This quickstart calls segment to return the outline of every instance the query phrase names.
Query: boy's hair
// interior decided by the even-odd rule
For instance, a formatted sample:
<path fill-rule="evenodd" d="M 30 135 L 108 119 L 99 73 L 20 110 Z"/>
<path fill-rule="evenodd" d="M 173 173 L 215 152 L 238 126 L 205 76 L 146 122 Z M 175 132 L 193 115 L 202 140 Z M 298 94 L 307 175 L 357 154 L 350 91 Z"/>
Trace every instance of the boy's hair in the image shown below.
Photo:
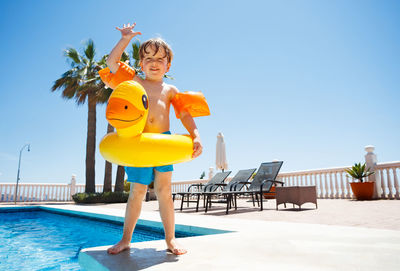
<path fill-rule="evenodd" d="M 144 57 L 145 53 L 149 53 L 147 50 L 148 47 L 151 46 L 155 48 L 155 51 L 154 56 L 159 51 L 160 47 L 164 48 L 166 55 L 168 63 L 172 63 L 171 62 L 173 58 L 173 53 L 171 48 L 165 41 L 160 38 L 152 38 L 154 39 L 150 39 L 141 44 L 139 50 L 139 57 L 141 62 Z"/>

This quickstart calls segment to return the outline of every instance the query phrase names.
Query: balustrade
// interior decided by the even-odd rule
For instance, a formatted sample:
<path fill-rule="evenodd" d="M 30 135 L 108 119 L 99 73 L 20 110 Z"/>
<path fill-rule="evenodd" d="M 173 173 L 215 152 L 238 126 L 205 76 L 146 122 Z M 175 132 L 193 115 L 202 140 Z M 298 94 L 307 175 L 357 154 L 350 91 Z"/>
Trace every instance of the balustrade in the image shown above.
<path fill-rule="evenodd" d="M 33 183 L 27 184 L 19 183 L 18 189 L 17 202 L 51 202 L 55 201 L 64 202 L 72 201 L 72 197 L 71 191 L 74 190 L 74 193 L 80 193 L 85 191 L 85 185 L 77 185 L 73 186 L 70 184 L 57 184 Z M 4 183 L 0 183 L 0 202 L 14 202 L 15 192 L 15 184 Z M 103 185 L 95 185 L 95 192 L 103 192 Z M 114 188 L 114 184 L 112 187 Z"/>
<path fill-rule="evenodd" d="M 317 198 L 344 199 L 349 199 L 353 197 L 349 182 L 353 181 L 348 175 L 345 170 L 350 166 L 325 169 L 299 171 L 280 173 L 277 178 L 284 182 L 286 186 L 316 185 Z M 43 183 L 29 184 L 20 183 L 17 198 L 17 202 L 68 201 L 72 201 L 72 195 L 75 193 L 81 193 L 85 191 L 85 185 L 81 184 L 76 184 L 75 176 L 72 176 L 71 184 L 47 184 Z M 400 191 L 399 176 L 400 170 L 400 161 L 380 163 L 376 163 L 376 156 L 373 152 L 373 146 L 366 146 L 367 153 L 366 157 L 367 165 L 376 173 L 368 178 L 376 183 L 377 198 L 392 199 L 400 199 Z M 5 183 L 0 183 L 0 202 L 13 202 L 15 195 L 15 184 Z M 209 181 L 206 179 L 196 179 L 196 180 L 172 182 L 172 192 L 186 192 L 191 184 L 195 184 L 200 183 L 204 184 Z M 95 192 L 102 192 L 104 185 L 95 185 Z M 227 183 L 233 178 L 229 177 Z"/>
<path fill-rule="evenodd" d="M 377 164 L 375 171 L 379 173 L 380 178 L 382 192 L 381 195 L 381 198 L 396 199 L 400 199 L 399 192 L 400 192 L 399 187 L 398 175 L 400 172 L 400 162 L 386 162 L 388 163 L 383 163 Z"/>

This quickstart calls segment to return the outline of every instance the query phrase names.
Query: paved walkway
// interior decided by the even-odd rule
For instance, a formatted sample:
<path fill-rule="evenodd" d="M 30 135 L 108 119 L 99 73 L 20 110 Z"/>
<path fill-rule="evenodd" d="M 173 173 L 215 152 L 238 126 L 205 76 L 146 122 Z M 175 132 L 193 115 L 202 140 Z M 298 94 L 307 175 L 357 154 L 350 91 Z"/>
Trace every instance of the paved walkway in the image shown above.
<path fill-rule="evenodd" d="M 318 208 L 316 209 L 314 204 L 310 203 L 303 204 L 301 211 L 289 204 L 284 208 L 283 204 L 279 206 L 277 212 L 275 200 L 264 201 L 264 211 L 260 212 L 258 208 L 253 207 L 252 202 L 246 199 L 238 200 L 238 210 L 231 210 L 227 216 L 225 213 L 225 204 L 214 204 L 211 210 L 206 215 L 202 207 L 197 214 L 195 211 L 195 203 L 191 203 L 188 209 L 185 204 L 182 213 L 201 216 L 218 216 L 229 219 L 235 218 L 237 219 L 290 222 L 331 225 L 350 226 L 381 229 L 400 230 L 400 200 L 384 200 L 362 201 L 335 199 L 318 199 Z M 158 201 L 143 202 L 143 211 L 158 212 Z M 125 204 L 107 204 L 107 208 L 112 208 L 125 209 Z M 180 200 L 176 200 L 175 205 L 176 213 L 180 213 Z"/>
<path fill-rule="evenodd" d="M 238 210 L 231 210 L 227 216 L 225 213 L 225 204 L 214 204 L 211 210 L 206 215 L 201 207 L 199 212 L 195 212 L 195 204 L 191 203 L 188 209 L 185 203 L 182 213 L 180 210 L 180 200 L 175 200 L 175 210 L 177 214 L 181 213 L 200 216 L 218 216 L 229 219 L 236 218 L 242 219 L 270 221 L 293 222 L 315 224 L 335 225 L 361 227 L 381 229 L 400 230 L 400 200 L 383 200 L 361 201 L 338 199 L 318 199 L 318 208 L 316 209 L 314 204 L 310 203 L 303 204 L 301 211 L 288 203 L 287 208 L 282 205 L 278 206 L 280 210 L 276 211 L 275 200 L 264 200 L 264 211 L 260 212 L 258 208 L 253 206 L 251 201 L 247 199 L 242 199 L 238 201 Z M 150 201 L 148 202 L 143 202 L 142 210 L 150 212 L 158 212 L 158 201 Z M 18 204 L 18 206 L 25 205 L 48 205 L 52 206 L 74 204 L 69 202 L 42 202 L 40 203 L 32 203 Z M 95 206 L 116 209 L 125 210 L 126 203 L 119 204 L 95 204 L 86 206 Z M 8 203 L 2 202 L 0 206 L 13 206 Z"/>

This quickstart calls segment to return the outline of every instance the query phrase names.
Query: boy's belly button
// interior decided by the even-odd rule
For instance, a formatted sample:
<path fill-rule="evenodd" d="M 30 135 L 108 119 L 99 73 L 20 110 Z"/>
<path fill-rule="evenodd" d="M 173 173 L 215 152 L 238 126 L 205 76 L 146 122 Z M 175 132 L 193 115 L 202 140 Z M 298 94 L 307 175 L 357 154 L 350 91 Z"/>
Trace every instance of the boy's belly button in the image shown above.
<path fill-rule="evenodd" d="M 149 122 L 152 123 L 153 123 L 154 119 L 155 118 L 149 118 Z"/>

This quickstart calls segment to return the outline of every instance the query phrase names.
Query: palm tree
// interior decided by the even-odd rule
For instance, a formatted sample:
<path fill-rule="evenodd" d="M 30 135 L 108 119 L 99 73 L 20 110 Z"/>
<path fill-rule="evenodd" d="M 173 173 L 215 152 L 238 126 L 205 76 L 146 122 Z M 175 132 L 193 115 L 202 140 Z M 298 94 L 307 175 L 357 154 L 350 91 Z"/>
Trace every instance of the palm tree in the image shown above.
<path fill-rule="evenodd" d="M 100 79 L 98 73 L 101 68 L 98 62 L 95 61 L 95 48 L 94 43 L 91 39 L 86 43 L 82 56 L 75 48 L 67 48 L 65 51 L 65 56 L 71 65 L 71 69 L 62 74 L 61 78 L 57 79 L 51 89 L 53 91 L 62 90 L 62 97 L 66 99 L 75 99 L 78 106 L 79 105 L 83 105 L 87 100 L 88 108 L 87 136 L 86 145 L 86 180 L 85 193 L 95 193 L 95 165 L 96 121 L 96 105 L 99 103 L 105 103 L 112 90 L 107 89 Z"/>
<path fill-rule="evenodd" d="M 123 166 L 118 165 L 116 176 L 115 186 L 114 188 L 114 192 L 120 192 L 124 191 L 124 182 L 125 170 Z"/>
<path fill-rule="evenodd" d="M 104 179 L 103 192 L 111 192 L 112 190 L 112 164 L 106 160 L 105 161 L 105 170 Z M 107 129 L 107 133 L 110 133 L 114 131 L 114 127 L 109 124 L 108 123 Z"/>
<path fill-rule="evenodd" d="M 112 190 L 112 164 L 106 160 L 105 161 L 105 168 L 103 186 L 103 192 L 111 192 Z M 109 55 L 104 55 L 101 60 L 98 64 L 103 68 L 106 66 L 106 60 L 108 56 Z M 110 133 L 114 131 L 114 127 L 112 126 L 108 123 L 107 128 L 107 134 Z M 107 101 L 108 101 L 110 94 L 111 96 L 112 90 L 112 89 L 106 87 L 108 91 L 107 93 L 106 91 L 107 98 L 106 96 Z"/>
<path fill-rule="evenodd" d="M 132 66 L 135 70 L 136 74 L 140 75 L 142 74 L 141 69 L 139 63 L 139 50 L 140 44 L 139 40 L 136 40 L 132 45 L 132 50 L 131 54 L 129 55 L 128 53 L 124 52 L 121 57 L 121 61 L 124 62 L 130 62 L 130 55 L 132 56 L 133 61 L 133 66 Z M 117 171 L 116 174 L 116 178 L 114 190 L 116 192 L 120 192 L 124 191 L 124 182 L 125 170 L 123 166 L 118 165 Z"/>

